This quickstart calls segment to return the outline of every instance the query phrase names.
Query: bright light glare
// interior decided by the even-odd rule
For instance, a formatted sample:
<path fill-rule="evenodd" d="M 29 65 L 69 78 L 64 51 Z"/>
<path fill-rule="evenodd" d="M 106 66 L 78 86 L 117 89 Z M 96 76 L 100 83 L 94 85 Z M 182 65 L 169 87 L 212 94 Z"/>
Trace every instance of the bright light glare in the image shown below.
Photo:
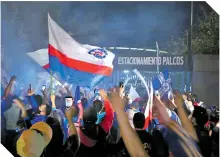
<path fill-rule="evenodd" d="M 129 71 L 128 70 L 124 70 L 124 73 L 129 73 Z"/>

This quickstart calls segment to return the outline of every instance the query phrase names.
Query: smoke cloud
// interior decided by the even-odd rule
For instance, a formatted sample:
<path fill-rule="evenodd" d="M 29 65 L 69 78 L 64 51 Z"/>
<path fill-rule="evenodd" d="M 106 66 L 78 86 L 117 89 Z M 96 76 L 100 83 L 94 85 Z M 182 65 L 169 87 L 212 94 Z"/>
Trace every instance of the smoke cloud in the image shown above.
<path fill-rule="evenodd" d="M 160 48 L 165 50 L 167 41 L 169 40 L 171 36 L 179 36 L 188 26 L 187 20 L 189 19 L 189 2 L 48 2 L 2 2 L 1 8 L 2 14 L 2 53 L 3 57 L 2 62 L 9 71 L 10 75 L 16 74 L 21 81 L 26 84 L 36 84 L 36 74 L 44 70 L 25 54 L 29 52 L 35 51 L 42 48 L 46 48 L 48 44 L 48 36 L 47 15 L 49 12 L 51 16 L 65 31 L 69 32 L 72 37 L 80 43 L 101 46 L 121 46 L 136 47 L 155 48 L 155 42 L 158 41 Z"/>

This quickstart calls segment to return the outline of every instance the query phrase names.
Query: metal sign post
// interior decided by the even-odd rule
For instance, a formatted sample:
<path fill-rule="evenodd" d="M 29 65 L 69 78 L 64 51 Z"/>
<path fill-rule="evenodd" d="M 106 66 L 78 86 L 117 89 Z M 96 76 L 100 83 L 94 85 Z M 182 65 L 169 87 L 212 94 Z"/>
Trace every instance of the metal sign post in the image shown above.
<path fill-rule="evenodd" d="M 159 53 L 159 47 L 157 41 L 156 42 L 157 54 L 157 72 L 159 75 L 159 65 L 158 61 Z"/>

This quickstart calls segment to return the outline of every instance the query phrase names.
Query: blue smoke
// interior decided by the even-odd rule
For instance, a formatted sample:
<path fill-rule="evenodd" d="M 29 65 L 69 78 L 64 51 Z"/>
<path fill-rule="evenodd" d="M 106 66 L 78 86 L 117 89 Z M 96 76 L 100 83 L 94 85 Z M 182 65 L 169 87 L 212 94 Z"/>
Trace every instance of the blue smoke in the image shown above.
<path fill-rule="evenodd" d="M 34 85 L 37 82 L 36 73 L 45 71 L 25 54 L 42 48 L 46 48 L 48 44 L 48 36 L 47 15 L 49 11 L 52 18 L 65 30 L 70 33 L 75 40 L 83 44 L 87 44 L 101 46 L 123 46 L 136 47 L 155 48 L 155 41 L 158 41 L 160 49 L 166 49 L 166 44 L 171 36 L 179 36 L 188 25 L 185 21 L 187 21 L 189 8 L 187 7 L 189 2 L 2 2 L 1 10 L 2 12 L 2 53 L 4 56 L 4 60 L 10 75 L 14 74 L 18 76 L 20 82 L 27 85 L 30 83 Z"/>

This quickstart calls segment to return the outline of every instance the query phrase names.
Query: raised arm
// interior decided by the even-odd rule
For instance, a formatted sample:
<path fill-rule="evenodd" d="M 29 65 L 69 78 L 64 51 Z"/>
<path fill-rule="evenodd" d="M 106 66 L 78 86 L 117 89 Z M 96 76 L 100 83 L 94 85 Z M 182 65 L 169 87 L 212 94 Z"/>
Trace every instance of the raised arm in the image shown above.
<path fill-rule="evenodd" d="M 5 99 L 6 100 L 9 95 L 11 91 L 12 86 L 15 80 L 16 80 L 16 76 L 12 76 L 9 83 L 6 88 L 3 95 L 3 99 Z"/>
<path fill-rule="evenodd" d="M 41 91 L 43 96 L 43 103 L 45 104 L 49 104 L 48 96 L 47 91 L 46 89 Z"/>
<path fill-rule="evenodd" d="M 79 109 L 79 114 L 78 118 L 77 123 L 80 123 L 83 118 L 83 111 L 84 113 L 83 107 L 81 102 L 77 104 L 77 105 Z"/>
<path fill-rule="evenodd" d="M 50 97 L 52 105 L 52 109 L 55 110 L 56 108 L 55 100 L 56 98 L 55 94 L 51 94 Z"/>
<path fill-rule="evenodd" d="M 28 96 L 30 104 L 31 105 L 33 110 L 36 112 L 36 110 L 37 110 L 39 106 L 36 101 L 35 99 L 34 90 L 28 92 Z"/>
<path fill-rule="evenodd" d="M 76 135 L 77 135 L 77 131 L 73 122 L 72 119 L 75 112 L 73 107 L 69 108 L 69 109 L 65 111 L 65 115 L 68 121 L 69 127 L 69 136 Z"/>
<path fill-rule="evenodd" d="M 22 112 L 21 117 L 23 118 L 27 118 L 28 117 L 27 114 L 24 103 L 20 100 L 18 99 L 14 99 L 13 102 L 20 108 Z"/>
<path fill-rule="evenodd" d="M 72 120 L 74 113 L 75 112 L 73 107 L 72 107 L 67 110 L 65 112 L 66 117 L 68 121 L 69 127 L 69 136 L 67 142 L 68 142 L 67 146 L 68 144 L 67 150 L 71 149 L 70 150 L 75 154 L 76 150 L 79 148 L 79 144 L 80 144 L 77 131 L 75 126 L 72 121 Z"/>
<path fill-rule="evenodd" d="M 184 101 L 182 97 L 178 91 L 176 91 L 174 92 L 175 96 L 175 103 L 177 107 L 177 109 L 178 115 L 181 121 L 182 125 L 188 132 L 193 138 L 193 139 L 198 141 L 198 138 L 194 128 L 192 124 L 189 120 L 187 115 L 184 109 L 183 104 Z"/>
<path fill-rule="evenodd" d="M 100 124 L 100 125 L 104 130 L 106 133 L 110 133 L 109 132 L 113 124 L 114 114 L 112 106 L 109 100 L 108 100 L 106 92 L 104 90 L 100 90 L 100 95 L 102 99 L 104 102 L 105 110 L 106 114 L 103 120 Z"/>
<path fill-rule="evenodd" d="M 160 118 L 159 120 L 161 124 L 165 125 L 165 126 L 170 129 L 167 130 L 168 132 L 165 138 L 174 156 L 178 156 L 183 157 L 187 156 L 189 157 L 193 155 L 191 154 L 196 154 L 193 156 L 197 156 L 200 157 L 200 154 L 197 147 L 195 142 L 192 137 L 193 136 L 189 136 L 189 135 L 182 126 L 178 125 L 175 121 L 171 120 L 171 119 L 166 111 L 166 109 L 164 105 L 158 97 L 154 96 L 153 102 L 156 107 L 157 107 L 159 112 Z"/>
<path fill-rule="evenodd" d="M 147 157 L 148 155 L 144 149 L 142 144 L 141 141 L 136 133 L 131 127 L 128 120 L 126 113 L 124 111 L 124 107 L 125 103 L 121 97 L 120 98 L 119 92 L 113 92 L 110 99 L 116 113 L 119 126 L 121 133 L 122 138 L 127 149 L 131 157 Z"/>

